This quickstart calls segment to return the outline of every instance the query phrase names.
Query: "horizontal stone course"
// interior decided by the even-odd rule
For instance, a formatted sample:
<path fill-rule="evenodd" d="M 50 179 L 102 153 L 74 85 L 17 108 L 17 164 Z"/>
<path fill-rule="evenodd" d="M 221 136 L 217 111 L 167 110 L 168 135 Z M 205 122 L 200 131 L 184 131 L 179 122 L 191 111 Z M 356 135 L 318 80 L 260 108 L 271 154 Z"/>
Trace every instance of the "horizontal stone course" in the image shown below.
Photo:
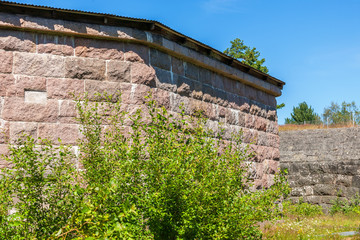
<path fill-rule="evenodd" d="M 56 122 L 58 115 L 58 101 L 54 100 L 48 100 L 46 105 L 31 103 L 25 103 L 24 98 L 14 97 L 9 98 L 5 98 L 1 116 L 3 120 L 11 121 L 32 122 Z"/>
<path fill-rule="evenodd" d="M 14 52 L 14 59 L 13 72 L 16 74 L 20 74 L 32 76 L 53 77 L 65 77 L 65 58 L 58 56 L 48 54 L 44 54 L 24 53 Z"/>

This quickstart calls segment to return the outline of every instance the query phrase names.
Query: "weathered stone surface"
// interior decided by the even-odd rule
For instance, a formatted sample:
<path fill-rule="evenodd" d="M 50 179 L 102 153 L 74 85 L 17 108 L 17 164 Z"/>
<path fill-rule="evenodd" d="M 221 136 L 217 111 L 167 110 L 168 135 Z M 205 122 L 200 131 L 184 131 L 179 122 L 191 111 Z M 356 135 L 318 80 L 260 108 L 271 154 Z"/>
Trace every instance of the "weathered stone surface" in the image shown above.
<path fill-rule="evenodd" d="M 150 61 L 151 65 L 162 69 L 170 71 L 171 69 L 171 60 L 170 56 L 165 53 L 162 52 L 155 49 L 150 49 Z"/>
<path fill-rule="evenodd" d="M 65 100 L 67 101 L 59 101 L 59 107 L 60 105 L 59 112 L 59 121 L 62 123 L 76 123 L 78 122 L 74 119 L 77 115 L 76 104 L 75 102 L 70 100 Z"/>
<path fill-rule="evenodd" d="M 118 61 L 108 61 L 107 64 L 107 79 L 108 81 L 119 82 L 131 82 L 130 69 L 130 63 L 126 62 Z"/>
<path fill-rule="evenodd" d="M 194 99 L 190 99 L 190 107 L 192 112 L 198 112 L 202 114 L 206 117 L 210 119 L 214 119 L 215 117 L 215 112 L 211 103 L 209 103 Z"/>
<path fill-rule="evenodd" d="M 170 109 L 170 93 L 167 91 L 160 89 L 154 89 L 152 93 L 154 98 L 160 106 L 164 106 L 166 109 Z"/>
<path fill-rule="evenodd" d="M 37 123 L 21 122 L 10 122 L 10 139 L 11 143 L 15 143 L 17 139 L 24 138 L 24 135 L 29 135 L 33 137 L 35 139 L 37 139 Z"/>
<path fill-rule="evenodd" d="M 143 45 L 137 44 L 128 43 L 124 43 L 124 52 L 126 53 L 131 52 L 135 53 L 143 60 L 145 64 L 149 64 L 149 51 L 150 51 L 148 47 Z"/>
<path fill-rule="evenodd" d="M 257 117 L 256 115 L 255 120 L 255 128 L 260 131 L 266 131 L 266 129 L 267 123 L 265 119 L 261 117 Z"/>
<path fill-rule="evenodd" d="M 175 91 L 176 87 L 173 80 L 172 74 L 170 71 L 164 70 L 160 68 L 156 67 L 154 67 L 156 74 L 156 79 L 157 79 L 156 83 L 156 87 L 159 88 L 170 91 Z"/>
<path fill-rule="evenodd" d="M 8 92 L 8 88 L 14 85 L 15 84 L 15 80 L 13 76 L 13 75 L 4 74 L 0 74 L 0 96 L 6 96 L 7 92 Z"/>
<path fill-rule="evenodd" d="M 190 63 L 188 63 L 186 62 L 184 66 L 185 66 L 185 76 L 194 80 L 199 80 L 199 67 L 196 66 Z"/>
<path fill-rule="evenodd" d="M 21 74 L 33 76 L 50 77 L 64 77 L 65 73 L 65 62 L 63 57 L 51 55 L 43 54 L 23 53 L 19 53 L 15 52 L 14 55 L 14 60 L 13 71 L 17 74 Z"/>
<path fill-rule="evenodd" d="M 142 56 L 138 56 L 140 55 L 132 51 L 127 51 L 129 52 L 125 52 L 124 57 L 125 61 L 134 62 L 146 63 L 145 62 L 141 57 Z"/>
<path fill-rule="evenodd" d="M 123 51 L 124 47 L 122 42 L 108 41 L 94 40 L 96 39 L 75 38 L 75 55 L 81 57 L 87 57 L 104 59 L 109 60 L 109 59 L 122 60 L 124 59 L 124 55 Z"/>
<path fill-rule="evenodd" d="M 130 92 L 126 93 L 123 90 L 121 86 L 120 82 L 104 82 L 92 80 L 85 80 L 85 91 L 89 94 L 89 98 L 92 99 L 96 99 L 98 98 L 98 94 L 102 94 L 106 93 L 110 95 L 117 96 L 120 92 L 122 95 L 122 99 L 124 99 L 124 95 L 130 95 Z"/>
<path fill-rule="evenodd" d="M 70 79 L 47 79 L 47 86 L 48 98 L 51 99 L 72 99 L 75 97 L 73 96 L 78 96 L 84 93 L 85 82 L 84 80 Z"/>
<path fill-rule="evenodd" d="M 44 138 L 51 140 L 56 144 L 57 144 L 59 143 L 58 139 L 61 139 L 62 144 L 76 144 L 76 142 L 81 136 L 81 135 L 79 131 L 79 126 L 75 124 L 44 124 L 40 123 L 38 127 L 39 137 Z"/>
<path fill-rule="evenodd" d="M 156 78 L 155 70 L 151 67 L 147 66 L 146 64 L 138 63 L 132 63 L 131 66 L 131 81 L 132 83 L 149 85 L 150 86 L 155 86 L 155 76 Z"/>
<path fill-rule="evenodd" d="M 131 84 L 130 97 L 130 101 L 125 103 L 138 105 L 146 103 L 145 102 L 145 97 L 150 95 L 150 87 L 145 85 L 139 84 Z M 126 84 L 122 85 L 122 89 L 124 89 L 125 85 Z"/>
<path fill-rule="evenodd" d="M 183 61 L 177 58 L 173 57 L 171 59 L 172 68 L 172 72 L 177 74 L 181 76 L 185 75 L 184 74 L 184 65 Z"/>
<path fill-rule="evenodd" d="M 0 50 L 0 60 L 1 64 L 0 65 L 0 73 L 10 73 L 12 72 L 13 58 L 13 54 L 12 52 L 4 51 Z"/>
<path fill-rule="evenodd" d="M 72 56 L 74 55 L 74 50 L 73 46 L 74 40 L 72 37 L 62 36 L 39 34 L 38 37 L 37 53 L 45 53 L 57 55 Z"/>
<path fill-rule="evenodd" d="M 16 77 L 16 84 L 14 81 L 10 81 L 13 82 L 7 86 L 6 91 L 6 96 L 10 97 L 13 96 L 20 97 L 24 97 L 25 95 L 25 90 L 40 91 L 46 92 L 46 78 L 42 77 L 32 77 L 19 75 L 17 76 Z"/>
<path fill-rule="evenodd" d="M 360 164 L 358 160 L 360 156 L 360 152 L 357 147 L 360 143 L 358 138 L 359 128 L 340 128 L 336 129 L 322 129 L 282 132 L 280 132 L 281 139 L 280 150 L 280 157 L 281 168 L 287 168 L 289 173 L 290 187 L 296 186 L 306 188 L 312 187 L 313 191 L 309 196 L 321 196 L 325 195 L 331 198 L 336 198 L 338 194 L 349 198 L 359 191 L 360 187 L 360 176 L 358 171 Z M 351 152 L 351 159 L 347 154 Z M 299 197 L 305 194 L 303 192 Z M 322 202 L 328 203 L 327 200 Z"/>
<path fill-rule="evenodd" d="M 5 98 L 4 104 L 1 116 L 4 120 L 12 121 L 35 122 L 56 122 L 58 115 L 58 102 L 55 100 L 48 100 L 46 105 L 33 103 L 26 103 L 23 98 L 11 97 L 13 98 Z"/>
<path fill-rule="evenodd" d="M 103 60 L 89 58 L 85 58 L 67 57 L 65 63 L 65 77 L 70 78 L 86 79 L 99 80 L 104 80 L 105 78 L 105 71 L 106 67 L 105 65 L 105 61 Z"/>
<path fill-rule="evenodd" d="M 36 50 L 36 35 L 35 33 L 31 33 L 18 31 L 11 31 L 4 30 L 0 31 L 0 49 L 11 51 L 30 52 L 35 52 Z"/>

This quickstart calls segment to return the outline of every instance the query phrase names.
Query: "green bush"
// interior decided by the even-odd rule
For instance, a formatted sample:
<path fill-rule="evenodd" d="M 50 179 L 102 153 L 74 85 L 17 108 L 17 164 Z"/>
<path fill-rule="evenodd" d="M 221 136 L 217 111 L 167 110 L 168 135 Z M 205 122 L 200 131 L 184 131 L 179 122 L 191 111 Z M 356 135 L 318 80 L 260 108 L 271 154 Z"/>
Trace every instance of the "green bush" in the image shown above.
<path fill-rule="evenodd" d="M 333 215 L 334 214 L 338 213 L 351 214 L 360 214 L 360 197 L 357 193 L 355 196 L 347 200 L 341 200 L 340 197 L 336 198 L 332 203 L 332 205 L 329 212 Z"/>
<path fill-rule="evenodd" d="M 248 163 L 250 158 L 249 147 L 241 143 L 241 134 L 235 134 L 231 142 L 222 139 L 222 133 L 215 133 L 206 128 L 206 119 L 202 118 L 200 113 L 195 116 L 186 116 L 184 112 L 173 116 L 150 99 L 147 103 L 147 109 L 131 114 L 122 111 L 121 104 L 118 98 L 106 95 L 98 96 L 98 101 L 91 101 L 86 97 L 77 100 L 78 118 L 84 138 L 79 140 L 79 154 L 76 158 L 67 147 L 61 146 L 56 148 L 46 141 L 39 145 L 29 137 L 10 147 L 10 155 L 6 158 L 14 166 L 10 169 L 4 170 L 0 183 L 0 212 L 1 216 L 0 238 L 5 239 L 209 239 L 261 239 L 261 233 L 255 223 L 276 217 L 279 212 L 275 201 L 288 193 L 289 189 L 282 175 L 278 176 L 274 185 L 265 191 L 250 192 L 251 180 L 248 174 Z M 79 170 L 73 165 L 77 161 L 83 166 Z M 8 214 L 13 209 L 16 213 Z"/>
<path fill-rule="evenodd" d="M 298 203 L 291 203 L 291 201 L 284 201 L 283 206 L 285 216 L 286 215 L 298 216 L 307 217 L 311 217 L 324 214 L 323 213 L 323 208 L 319 205 L 311 204 L 306 202 L 305 203 L 301 197 Z"/>

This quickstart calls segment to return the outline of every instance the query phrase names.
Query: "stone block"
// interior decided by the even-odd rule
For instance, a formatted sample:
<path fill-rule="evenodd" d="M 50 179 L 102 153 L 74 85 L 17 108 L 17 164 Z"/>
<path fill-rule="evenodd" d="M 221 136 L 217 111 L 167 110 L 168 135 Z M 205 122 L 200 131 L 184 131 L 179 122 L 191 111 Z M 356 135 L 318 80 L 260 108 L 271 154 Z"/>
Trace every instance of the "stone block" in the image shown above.
<path fill-rule="evenodd" d="M 250 108 L 250 114 L 254 115 L 255 116 L 259 116 L 261 112 L 262 109 L 257 105 L 253 104 Z"/>
<path fill-rule="evenodd" d="M 208 102 L 214 103 L 216 102 L 215 91 L 213 87 L 209 85 L 203 84 L 202 88 L 203 90 L 203 101 Z"/>
<path fill-rule="evenodd" d="M 48 98 L 51 99 L 71 99 L 84 93 L 85 84 L 85 80 L 69 79 L 47 79 L 47 86 Z"/>
<path fill-rule="evenodd" d="M 245 97 L 246 97 L 251 100 L 257 100 L 256 89 L 250 86 L 244 85 L 244 89 Z"/>
<path fill-rule="evenodd" d="M 0 124 L 1 122 L 0 129 L 0 144 L 8 143 L 9 142 L 10 134 L 10 122 L 6 121 L 1 121 Z"/>
<path fill-rule="evenodd" d="M 13 75 L 4 74 L 0 74 L 0 96 L 6 96 L 9 89 L 9 88 L 15 84 L 15 77 L 14 79 Z"/>
<path fill-rule="evenodd" d="M 176 86 L 173 80 L 172 72 L 155 67 L 154 68 L 156 72 L 156 87 L 165 90 L 175 92 L 176 90 Z"/>
<path fill-rule="evenodd" d="M 85 80 L 85 92 L 87 92 L 90 99 L 99 99 L 99 93 L 100 95 L 105 93 L 109 95 L 115 96 L 115 99 L 121 92 L 122 98 L 123 100 L 125 96 L 130 96 L 130 91 L 129 89 L 127 93 L 122 91 L 123 90 L 120 82 L 107 82 L 92 80 Z"/>
<path fill-rule="evenodd" d="M 254 128 L 255 126 L 255 116 L 254 116 L 250 114 L 246 114 L 245 117 L 245 127 L 248 128 Z"/>
<path fill-rule="evenodd" d="M 268 96 L 269 98 L 269 103 L 268 101 L 269 104 L 268 105 L 274 108 L 276 108 L 277 104 L 277 100 L 276 100 L 275 96 L 268 95 L 270 96 Z"/>
<path fill-rule="evenodd" d="M 154 89 L 152 94 L 154 98 L 160 106 L 164 106 L 166 109 L 170 109 L 170 93 L 167 91 L 160 89 Z"/>
<path fill-rule="evenodd" d="M 124 51 L 126 55 L 128 52 L 132 52 L 137 54 L 144 62 L 145 64 L 149 64 L 149 53 L 150 51 L 148 47 L 143 45 L 137 44 L 128 43 L 124 43 Z"/>
<path fill-rule="evenodd" d="M 32 138 L 37 139 L 38 135 L 37 137 L 38 124 L 33 122 L 10 122 L 10 141 L 11 143 L 15 143 L 18 139 L 24 139 L 24 136 L 29 135 L 30 135 Z"/>
<path fill-rule="evenodd" d="M 257 143 L 258 145 L 267 146 L 271 146 L 268 142 L 268 134 L 263 132 L 258 132 L 258 139 Z"/>
<path fill-rule="evenodd" d="M 35 33 L 31 33 L 19 31 L 2 30 L 0 33 L 0 49 L 6 50 L 9 51 L 30 52 L 36 52 L 36 35 Z"/>
<path fill-rule="evenodd" d="M 193 98 L 200 100 L 202 100 L 203 96 L 203 85 L 202 83 L 198 81 L 194 81 L 194 88 L 190 96 Z"/>
<path fill-rule="evenodd" d="M 224 76 L 223 81 L 224 90 L 230 93 L 235 93 L 233 94 L 237 93 L 235 88 L 236 82 L 232 79 L 225 77 Z"/>
<path fill-rule="evenodd" d="M 238 113 L 238 117 L 239 121 L 238 125 L 242 127 L 245 127 L 246 123 L 246 113 L 239 111 Z"/>
<path fill-rule="evenodd" d="M 163 52 L 151 48 L 150 51 L 150 62 L 152 66 L 156 67 L 169 71 L 171 70 L 171 57 L 167 54 Z"/>
<path fill-rule="evenodd" d="M 337 191 L 336 190 L 335 186 L 332 185 L 318 184 L 313 187 L 315 196 L 316 195 L 323 196 L 329 195 L 332 196 L 336 196 Z"/>
<path fill-rule="evenodd" d="M 4 51 L 0 50 L 0 63 L 1 61 L 0 68 L 0 73 L 10 73 L 12 72 L 13 58 L 13 53 L 8 51 Z"/>
<path fill-rule="evenodd" d="M 181 76 L 185 75 L 184 74 L 184 65 L 183 61 L 177 58 L 173 57 L 171 57 L 172 71 L 172 72 L 177 74 Z"/>
<path fill-rule="evenodd" d="M 145 63 L 145 62 L 141 57 L 140 55 L 132 51 L 129 51 L 124 53 L 124 57 L 125 61 L 132 62 L 134 62 Z"/>
<path fill-rule="evenodd" d="M 193 91 L 195 86 L 194 85 L 194 81 L 192 81 L 192 80 L 182 76 L 179 76 L 177 79 L 176 83 L 177 85 L 177 93 L 183 96 L 185 96 L 189 97 L 192 92 Z"/>
<path fill-rule="evenodd" d="M 185 74 L 185 76 L 194 80 L 199 80 L 199 67 L 193 64 L 186 62 L 184 66 Z"/>
<path fill-rule="evenodd" d="M 131 72 L 130 64 L 129 62 L 115 61 L 108 61 L 107 64 L 107 79 L 108 81 L 117 82 L 131 82 L 131 81 L 130 70 Z"/>
<path fill-rule="evenodd" d="M 105 62 L 104 60 L 88 58 L 67 57 L 65 61 L 65 77 L 70 78 L 84 79 L 99 80 L 104 80 L 105 78 L 105 68 L 106 70 Z"/>
<path fill-rule="evenodd" d="M 59 143 L 58 139 L 61 139 L 61 143 L 74 145 L 78 142 L 77 141 L 81 136 L 79 129 L 79 126 L 76 124 L 46 124 L 40 123 L 38 127 L 38 133 L 40 138 L 46 138 L 52 141 L 56 144 L 60 144 Z"/>
<path fill-rule="evenodd" d="M 4 104 L 2 112 L 2 119 L 10 121 L 34 122 L 55 122 L 57 121 L 59 105 L 57 100 L 47 100 L 47 104 L 28 103 L 24 102 L 24 98 L 13 97 L 11 98 L 5 98 Z"/>
<path fill-rule="evenodd" d="M 25 90 L 24 95 L 24 99 L 25 103 L 30 103 L 41 104 L 45 105 L 47 102 L 47 92 L 43 91 Z"/>
<path fill-rule="evenodd" d="M 271 111 L 268 111 L 267 118 L 272 121 L 277 121 L 277 115 L 275 110 Z"/>
<path fill-rule="evenodd" d="M 216 73 L 213 79 L 212 78 L 213 82 L 212 80 L 212 85 L 213 87 L 221 90 L 225 90 L 224 85 L 224 81 L 225 77 L 221 75 L 217 74 Z"/>
<path fill-rule="evenodd" d="M 74 55 L 74 50 L 73 46 L 74 38 L 72 37 L 64 36 L 60 36 L 43 34 L 39 34 L 38 37 L 38 41 L 37 52 L 40 53 L 44 53 L 57 55 L 72 56 Z"/>
<path fill-rule="evenodd" d="M 250 106 L 248 102 L 244 102 L 241 106 L 240 104 L 240 111 L 241 111 L 245 113 L 249 113 L 250 109 Z"/>
<path fill-rule="evenodd" d="M 213 80 L 215 76 L 216 75 L 209 70 L 202 68 L 200 68 L 199 71 L 199 81 L 205 84 L 207 84 L 211 86 L 213 84 Z"/>
<path fill-rule="evenodd" d="M 255 129 L 259 130 L 260 131 L 266 131 L 266 128 L 267 124 L 266 119 L 265 119 L 261 117 L 255 116 Z"/>
<path fill-rule="evenodd" d="M 149 86 L 155 86 L 155 82 L 156 74 L 154 68 L 148 66 L 148 65 L 140 63 L 131 63 L 131 81 L 132 83 L 148 85 Z"/>
<path fill-rule="evenodd" d="M 177 113 L 181 112 L 180 106 L 181 107 L 182 105 L 186 115 L 191 113 L 190 103 L 190 99 L 187 97 L 182 96 L 178 94 L 172 93 L 170 93 L 170 105 L 171 111 Z"/>
<path fill-rule="evenodd" d="M 16 83 L 10 84 L 12 85 L 9 84 L 6 91 L 6 96 L 10 97 L 13 96 L 20 97 L 24 97 L 25 95 L 25 90 L 34 91 L 40 91 L 45 92 L 46 90 L 46 78 L 42 77 L 32 77 L 20 75 L 16 76 Z"/>
<path fill-rule="evenodd" d="M 149 86 L 138 84 L 132 84 L 131 87 L 130 101 L 122 100 L 127 104 L 133 104 L 137 105 L 144 104 L 146 99 L 144 98 L 147 96 L 149 96 L 151 88 Z"/>
<path fill-rule="evenodd" d="M 32 76 L 53 77 L 64 77 L 65 73 L 65 62 L 63 57 L 59 56 L 50 55 L 44 54 L 22 53 L 14 53 L 14 59 L 13 72 L 16 74 L 20 74 Z"/>
<path fill-rule="evenodd" d="M 60 123 L 77 123 L 77 121 L 75 119 L 76 115 L 77 116 L 76 104 L 74 101 L 68 100 L 64 100 L 66 101 L 59 101 L 59 119 Z"/>
<path fill-rule="evenodd" d="M 124 51 L 123 53 L 124 46 L 122 42 L 109 41 L 105 41 L 97 39 L 76 38 L 75 41 L 75 56 L 82 57 L 86 57 L 103 59 L 110 60 L 110 59 L 115 60 L 123 60 L 124 58 Z"/>

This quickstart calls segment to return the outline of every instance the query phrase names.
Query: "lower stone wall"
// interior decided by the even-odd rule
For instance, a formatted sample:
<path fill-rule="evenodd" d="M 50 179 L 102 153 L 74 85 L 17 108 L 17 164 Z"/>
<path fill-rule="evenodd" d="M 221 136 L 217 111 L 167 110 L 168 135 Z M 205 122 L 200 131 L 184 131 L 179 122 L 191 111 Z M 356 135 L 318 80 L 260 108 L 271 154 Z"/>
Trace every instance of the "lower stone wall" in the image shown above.
<path fill-rule="evenodd" d="M 350 198 L 358 193 L 360 189 L 360 128 L 338 128 L 336 129 L 322 129 L 280 132 L 280 165 L 282 169 L 288 169 L 289 177 L 289 182 L 292 189 L 290 200 L 298 201 L 300 197 L 308 202 L 327 206 L 339 196 L 342 198 Z"/>

